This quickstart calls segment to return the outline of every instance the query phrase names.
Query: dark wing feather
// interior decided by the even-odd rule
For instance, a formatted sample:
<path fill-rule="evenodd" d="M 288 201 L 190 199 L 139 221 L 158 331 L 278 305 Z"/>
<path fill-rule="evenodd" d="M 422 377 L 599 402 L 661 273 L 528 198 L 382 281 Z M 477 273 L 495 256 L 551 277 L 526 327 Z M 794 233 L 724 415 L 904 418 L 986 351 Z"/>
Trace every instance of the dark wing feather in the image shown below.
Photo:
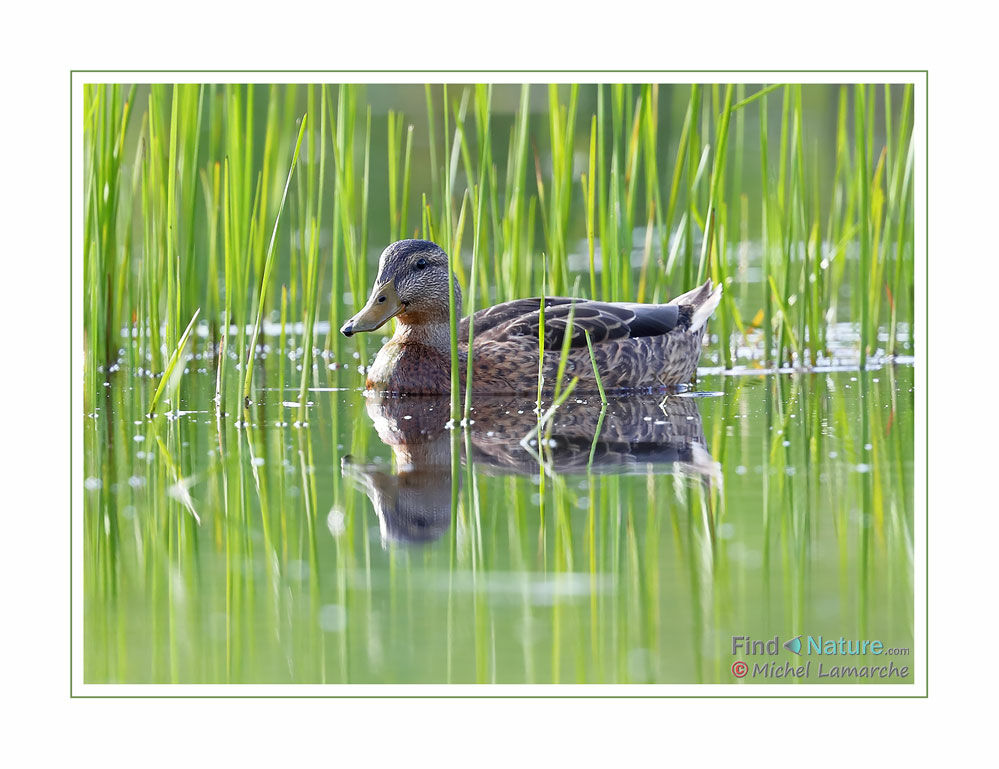
<path fill-rule="evenodd" d="M 505 335 L 500 331 L 509 323 L 532 313 L 538 316 L 541 299 L 537 297 L 504 302 L 473 313 L 475 339 L 485 340 Z M 560 297 L 545 297 L 546 312 L 552 307 L 588 301 L 583 299 Z M 458 336 L 460 341 L 468 342 L 469 316 L 460 321 Z"/>
<path fill-rule="evenodd" d="M 685 327 L 690 324 L 691 310 L 689 306 L 612 303 L 557 297 L 545 298 L 545 345 L 548 350 L 560 349 L 571 322 L 572 330 L 570 347 L 586 347 L 586 331 L 594 343 L 640 337 L 658 336 L 670 332 L 678 326 Z M 474 314 L 476 339 L 523 337 L 538 338 L 540 325 L 540 298 L 534 298 L 505 303 Z M 467 318 L 462 323 L 460 338 L 467 342 Z"/>

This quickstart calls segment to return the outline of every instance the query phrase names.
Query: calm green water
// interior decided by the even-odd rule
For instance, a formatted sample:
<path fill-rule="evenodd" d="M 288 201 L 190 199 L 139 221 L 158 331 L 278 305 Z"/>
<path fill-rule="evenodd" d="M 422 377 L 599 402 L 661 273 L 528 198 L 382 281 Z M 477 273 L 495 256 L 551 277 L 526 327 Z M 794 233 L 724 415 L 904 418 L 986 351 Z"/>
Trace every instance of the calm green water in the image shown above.
<path fill-rule="evenodd" d="M 870 639 L 911 650 L 907 656 L 851 658 L 848 663 L 908 666 L 911 681 L 913 634 L 913 369 L 905 365 L 868 371 L 702 377 L 694 393 L 613 400 L 602 417 L 598 402 L 571 398 L 537 447 L 519 443 L 536 422 L 532 402 L 482 400 L 466 429 L 448 430 L 448 404 L 424 397 L 385 401 L 364 397 L 357 365 L 321 370 L 324 387 L 312 392 L 307 425 L 300 425 L 292 387 L 294 363 L 278 367 L 270 355 L 248 423 L 214 413 L 214 361 L 193 359 L 182 387 L 180 412 L 151 421 L 142 416 L 154 382 L 112 372 L 93 413 L 85 421 L 84 658 L 86 682 L 259 682 L 731 683 L 733 660 L 805 664 L 806 656 L 746 657 L 731 654 L 732 636 Z M 819 660 L 828 667 L 845 659 L 812 657 L 811 682 Z"/>

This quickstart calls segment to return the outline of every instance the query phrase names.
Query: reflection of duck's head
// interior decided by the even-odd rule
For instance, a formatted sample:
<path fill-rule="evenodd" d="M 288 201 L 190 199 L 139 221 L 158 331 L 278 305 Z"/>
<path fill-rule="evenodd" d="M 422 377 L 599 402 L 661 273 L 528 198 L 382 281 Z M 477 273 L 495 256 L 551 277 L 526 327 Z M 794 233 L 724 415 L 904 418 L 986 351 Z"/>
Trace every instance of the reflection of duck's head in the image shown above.
<path fill-rule="evenodd" d="M 354 481 L 364 489 L 371 501 L 378 519 L 383 542 L 419 543 L 437 540 L 449 527 L 451 519 L 451 483 L 450 472 L 442 473 L 439 467 L 414 467 L 393 474 L 385 466 L 356 464 L 349 456 L 343 459 L 341 465 L 344 476 Z"/>

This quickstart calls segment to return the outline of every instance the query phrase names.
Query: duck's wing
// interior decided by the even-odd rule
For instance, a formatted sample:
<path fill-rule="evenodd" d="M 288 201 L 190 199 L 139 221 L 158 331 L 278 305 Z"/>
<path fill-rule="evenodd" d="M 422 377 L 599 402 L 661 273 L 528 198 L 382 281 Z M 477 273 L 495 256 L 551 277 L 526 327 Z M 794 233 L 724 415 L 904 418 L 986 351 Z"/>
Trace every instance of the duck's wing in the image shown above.
<path fill-rule="evenodd" d="M 692 310 L 689 305 L 613 303 L 561 298 L 545 299 L 544 325 L 545 347 L 549 350 L 561 349 L 567 330 L 571 328 L 570 347 L 586 347 L 586 333 L 594 343 L 663 335 L 676 329 L 689 327 Z M 504 309 L 491 318 L 486 314 L 481 325 L 478 313 L 475 317 L 474 331 L 476 339 L 506 340 L 525 337 L 538 339 L 541 323 L 540 298 L 532 298 L 496 306 Z"/>
<path fill-rule="evenodd" d="M 470 316 L 474 323 L 474 337 L 481 340 L 502 338 L 502 330 L 510 324 L 533 313 L 539 317 L 541 298 L 535 297 L 504 302 L 479 311 Z M 563 297 L 544 297 L 546 314 L 550 308 L 588 302 L 584 299 Z M 470 317 L 464 317 L 459 326 L 459 341 L 468 341 Z"/>

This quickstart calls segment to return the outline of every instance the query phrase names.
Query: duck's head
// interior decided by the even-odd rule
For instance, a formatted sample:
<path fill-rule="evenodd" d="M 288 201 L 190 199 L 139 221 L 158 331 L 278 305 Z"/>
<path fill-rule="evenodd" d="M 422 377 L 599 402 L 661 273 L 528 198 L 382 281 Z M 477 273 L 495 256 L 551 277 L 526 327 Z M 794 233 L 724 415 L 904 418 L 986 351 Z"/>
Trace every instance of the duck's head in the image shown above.
<path fill-rule="evenodd" d="M 341 332 L 348 337 L 357 332 L 375 331 L 393 317 L 402 316 L 409 325 L 447 322 L 449 315 L 448 286 L 448 256 L 441 247 L 431 241 L 408 239 L 392 243 L 381 253 L 377 278 L 368 300 L 364 307 L 341 327 Z M 460 292 L 455 282 L 456 299 L 460 306 Z"/>

